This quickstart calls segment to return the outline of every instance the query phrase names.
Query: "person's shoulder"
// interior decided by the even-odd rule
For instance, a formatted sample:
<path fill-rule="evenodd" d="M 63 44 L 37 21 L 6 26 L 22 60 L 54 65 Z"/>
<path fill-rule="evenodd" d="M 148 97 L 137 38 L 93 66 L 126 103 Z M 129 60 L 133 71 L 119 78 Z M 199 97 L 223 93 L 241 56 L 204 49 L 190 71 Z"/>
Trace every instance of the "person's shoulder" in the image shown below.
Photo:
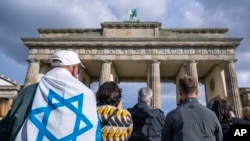
<path fill-rule="evenodd" d="M 164 114 L 164 113 L 161 109 L 157 108 L 158 109 L 152 109 L 159 114 Z"/>
<path fill-rule="evenodd" d="M 158 117 L 163 115 L 164 117 L 164 112 L 160 109 L 159 108 L 153 109 L 155 108 L 150 108 L 146 111 L 148 112 L 144 112 L 147 113 L 152 116 L 154 117 Z"/>
<path fill-rule="evenodd" d="M 94 93 L 93 90 L 92 90 L 85 85 L 83 83 L 82 86 L 84 89 L 82 90 L 89 92 L 90 93 Z"/>
<path fill-rule="evenodd" d="M 165 120 L 169 122 L 173 122 L 173 120 L 174 120 L 181 117 L 181 114 L 179 109 L 177 108 L 174 109 L 168 112 L 167 113 L 165 117 Z"/>
<path fill-rule="evenodd" d="M 36 89 L 39 83 L 34 83 L 30 85 L 29 85 L 21 90 L 18 94 L 15 100 L 13 101 L 18 101 L 23 99 L 24 97 L 29 98 L 27 97 L 32 97 L 36 91 Z"/>
<path fill-rule="evenodd" d="M 250 125 L 250 121 L 239 118 L 236 117 L 232 118 L 232 120 L 233 124 L 237 124 L 246 125 Z"/>
<path fill-rule="evenodd" d="M 169 118 L 175 116 L 173 115 L 178 115 L 180 112 L 180 107 L 178 107 L 168 112 L 166 116 Z"/>
<path fill-rule="evenodd" d="M 216 117 L 217 117 L 214 111 L 201 104 L 200 105 L 202 108 L 204 113 L 205 111 L 206 113 L 214 115 Z"/>
<path fill-rule="evenodd" d="M 118 109 L 118 111 L 121 115 L 126 116 L 131 116 L 130 112 L 128 111 L 130 110 L 124 109 Z"/>
<path fill-rule="evenodd" d="M 31 90 L 36 89 L 39 83 L 34 83 L 30 85 L 29 85 L 21 90 L 20 93 Z"/>
<path fill-rule="evenodd" d="M 155 109 L 157 112 L 156 117 L 161 119 L 165 119 L 165 115 L 163 111 L 160 109 Z"/>
<path fill-rule="evenodd" d="M 131 107 L 126 109 L 130 112 L 132 112 L 133 108 L 132 109 Z"/>
<path fill-rule="evenodd" d="M 25 88 L 32 88 L 37 87 L 39 83 L 34 83 L 30 85 Z"/>
<path fill-rule="evenodd" d="M 94 95 L 94 94 L 93 90 L 92 90 L 86 86 L 86 85 L 81 82 L 77 80 L 76 84 L 77 82 L 78 86 L 78 89 L 79 87 L 81 91 L 85 94 L 89 94 Z"/>
<path fill-rule="evenodd" d="M 128 111 L 131 111 L 139 109 L 138 108 L 139 103 L 137 103 L 131 107 L 127 108 Z"/>
<path fill-rule="evenodd" d="M 201 110 L 199 111 L 210 117 L 212 116 L 213 118 L 217 119 L 217 117 L 214 111 L 199 103 L 198 106 L 199 106 Z"/>

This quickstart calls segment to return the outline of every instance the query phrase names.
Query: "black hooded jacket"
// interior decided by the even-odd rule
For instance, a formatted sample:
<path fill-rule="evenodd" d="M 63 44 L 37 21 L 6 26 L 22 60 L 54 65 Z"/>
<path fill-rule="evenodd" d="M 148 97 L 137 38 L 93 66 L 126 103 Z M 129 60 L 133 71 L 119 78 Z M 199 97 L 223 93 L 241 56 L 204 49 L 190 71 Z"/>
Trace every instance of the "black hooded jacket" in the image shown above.
<path fill-rule="evenodd" d="M 129 141 L 160 141 L 162 136 L 162 131 L 164 123 L 165 117 L 163 112 L 159 109 L 154 109 L 151 107 L 143 103 L 137 103 L 133 108 L 129 109 L 130 112 L 132 116 L 133 124 L 133 132 L 131 137 Z"/>
<path fill-rule="evenodd" d="M 240 136 L 236 137 L 234 136 L 235 130 L 238 129 L 245 128 L 250 129 L 250 121 L 245 120 L 235 117 L 233 118 L 232 119 L 231 124 L 227 123 L 225 123 L 221 122 L 222 131 L 223 133 L 223 141 L 232 141 L 236 140 L 240 138 L 241 140 L 242 141 L 242 138 L 238 137 Z"/>

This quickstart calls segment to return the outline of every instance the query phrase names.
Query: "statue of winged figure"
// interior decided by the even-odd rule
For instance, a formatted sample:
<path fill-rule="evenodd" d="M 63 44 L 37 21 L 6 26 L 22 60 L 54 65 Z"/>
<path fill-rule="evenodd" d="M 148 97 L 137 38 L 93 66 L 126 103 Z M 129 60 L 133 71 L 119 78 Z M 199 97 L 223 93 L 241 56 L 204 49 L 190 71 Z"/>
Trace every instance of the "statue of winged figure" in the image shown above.
<path fill-rule="evenodd" d="M 129 21 L 130 22 L 134 22 L 139 21 L 137 17 L 137 9 L 130 9 L 129 11 L 128 9 Z"/>

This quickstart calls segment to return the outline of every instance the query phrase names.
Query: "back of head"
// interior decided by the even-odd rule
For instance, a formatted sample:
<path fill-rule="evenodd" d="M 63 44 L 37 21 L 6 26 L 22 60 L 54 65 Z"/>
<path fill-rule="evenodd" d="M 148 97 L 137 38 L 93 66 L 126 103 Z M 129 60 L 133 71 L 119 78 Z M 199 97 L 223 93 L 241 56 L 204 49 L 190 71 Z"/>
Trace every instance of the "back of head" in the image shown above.
<path fill-rule="evenodd" d="M 230 109 L 230 107 L 227 101 L 223 99 L 218 99 L 220 100 L 215 100 L 213 103 L 212 108 L 211 108 L 215 113 L 220 122 L 224 122 L 227 123 L 231 122 Z"/>
<path fill-rule="evenodd" d="M 242 118 L 245 120 L 249 120 L 250 122 L 250 107 L 244 107 L 242 111 Z"/>
<path fill-rule="evenodd" d="M 185 95 L 189 95 L 194 93 L 198 88 L 198 83 L 196 79 L 194 77 L 190 76 L 186 76 L 182 77 L 179 81 L 179 85 L 180 91 L 182 91 Z"/>
<path fill-rule="evenodd" d="M 153 95 L 153 93 L 151 89 L 147 87 L 145 87 L 141 88 L 138 92 L 138 102 L 147 103 L 150 99 L 151 101 L 151 99 Z"/>
<path fill-rule="evenodd" d="M 53 67 L 64 66 L 69 66 L 73 65 L 80 64 L 83 66 L 81 67 L 84 67 L 80 60 L 77 53 L 76 53 L 72 51 L 64 50 L 60 50 L 62 51 L 59 51 L 52 55 L 51 60 L 51 64 Z"/>
<path fill-rule="evenodd" d="M 99 105 L 110 105 L 117 106 L 121 100 L 122 96 L 121 91 L 122 93 L 122 91 L 116 83 L 112 81 L 109 81 L 105 82 L 101 85 L 96 93 L 96 98 L 98 106 Z"/>

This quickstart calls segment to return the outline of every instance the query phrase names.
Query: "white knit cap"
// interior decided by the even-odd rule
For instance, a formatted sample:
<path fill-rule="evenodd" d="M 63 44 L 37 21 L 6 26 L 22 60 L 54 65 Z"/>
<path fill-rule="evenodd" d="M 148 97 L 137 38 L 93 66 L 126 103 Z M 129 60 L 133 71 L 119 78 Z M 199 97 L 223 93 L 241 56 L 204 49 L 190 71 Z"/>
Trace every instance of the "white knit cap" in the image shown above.
<path fill-rule="evenodd" d="M 54 66 L 67 66 L 79 64 L 84 68 L 86 67 L 81 63 L 81 62 L 78 56 L 78 54 L 72 51 L 61 50 L 61 51 L 56 52 L 53 56 L 52 54 L 51 61 L 51 65 Z M 61 62 L 55 62 L 52 60 L 58 60 Z"/>

